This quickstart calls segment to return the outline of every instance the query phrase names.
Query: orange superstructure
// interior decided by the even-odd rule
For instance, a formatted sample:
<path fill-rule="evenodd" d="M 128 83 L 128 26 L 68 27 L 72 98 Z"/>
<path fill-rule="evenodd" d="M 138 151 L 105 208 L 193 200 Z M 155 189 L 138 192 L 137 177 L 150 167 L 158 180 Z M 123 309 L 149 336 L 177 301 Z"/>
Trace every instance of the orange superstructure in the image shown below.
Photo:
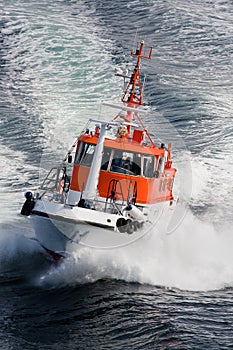
<path fill-rule="evenodd" d="M 137 185 L 137 197 L 136 202 L 139 204 L 152 204 L 161 201 L 173 199 L 172 190 L 173 181 L 176 170 L 172 166 L 170 158 L 165 158 L 166 148 L 158 148 L 154 146 L 145 146 L 131 139 L 126 138 L 120 139 L 118 138 L 115 140 L 106 139 L 104 145 L 105 152 L 109 152 L 108 166 L 103 158 L 99 179 L 98 190 L 100 196 L 106 198 L 110 181 L 114 179 L 122 183 L 126 180 L 131 181 L 135 181 Z M 96 136 L 84 135 L 80 137 L 76 155 L 76 163 L 74 164 L 71 184 L 69 189 L 82 192 L 85 187 L 88 176 L 91 163 L 90 159 L 84 157 L 81 162 L 77 157 L 79 147 L 84 144 L 96 147 L 98 139 Z M 119 159 L 120 154 L 122 159 L 132 156 L 130 168 L 126 170 L 125 165 L 127 159 L 123 159 L 124 163 L 122 167 L 118 165 L 113 165 L 115 159 Z M 164 170 L 161 174 L 161 164 L 163 160 L 165 163 Z M 146 161 L 151 163 L 146 167 Z M 112 159 L 110 159 L 111 153 L 113 153 Z M 138 157 L 134 163 L 134 157 Z M 117 157 L 113 156 L 117 153 Z M 138 169 L 133 169 L 133 166 Z"/>

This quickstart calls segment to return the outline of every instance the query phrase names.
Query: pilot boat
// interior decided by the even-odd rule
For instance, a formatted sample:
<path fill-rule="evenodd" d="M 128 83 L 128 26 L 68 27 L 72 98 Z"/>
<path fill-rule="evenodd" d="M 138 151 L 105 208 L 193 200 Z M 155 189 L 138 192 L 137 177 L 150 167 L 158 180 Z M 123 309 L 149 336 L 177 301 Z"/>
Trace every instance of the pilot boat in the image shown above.
<path fill-rule="evenodd" d="M 141 77 L 141 59 L 152 59 L 152 47 L 145 56 L 144 41 L 141 41 L 135 52 L 131 52 L 131 56 L 136 57 L 136 63 L 132 74 L 128 76 L 119 71 L 115 74 L 123 77 L 125 81 L 125 88 L 120 104 L 102 102 L 105 107 L 117 109 L 116 115 L 111 121 L 100 118 L 89 120 L 85 128 L 59 165 L 51 169 L 35 194 L 29 191 L 25 193 L 26 200 L 20 213 L 29 217 L 35 232 L 36 238 L 42 246 L 55 258 L 64 257 L 76 251 L 81 247 L 88 247 L 94 249 L 114 249 L 131 244 L 148 234 L 161 213 L 173 204 L 173 186 L 176 170 L 172 165 L 171 154 L 171 144 L 164 144 L 156 145 L 142 121 L 141 115 L 148 112 L 143 103 L 143 92 L 144 84 Z"/>

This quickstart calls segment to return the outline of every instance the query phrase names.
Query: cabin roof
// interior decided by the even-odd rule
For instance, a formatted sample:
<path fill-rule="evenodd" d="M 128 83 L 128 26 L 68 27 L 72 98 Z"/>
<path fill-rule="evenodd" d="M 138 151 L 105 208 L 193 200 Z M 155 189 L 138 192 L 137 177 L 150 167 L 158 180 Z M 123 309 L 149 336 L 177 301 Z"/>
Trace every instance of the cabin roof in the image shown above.
<path fill-rule="evenodd" d="M 127 151 L 129 152 L 133 152 L 141 154 L 152 154 L 156 156 L 164 156 L 164 152 L 165 152 L 164 148 L 157 148 L 156 146 L 152 145 L 149 146 L 136 142 L 130 138 L 124 138 L 118 137 L 114 139 L 106 138 L 105 137 L 104 146 L 109 148 Z M 84 134 L 79 137 L 79 141 L 81 142 L 85 142 L 87 143 L 96 145 L 98 141 L 98 136 L 96 135 Z"/>

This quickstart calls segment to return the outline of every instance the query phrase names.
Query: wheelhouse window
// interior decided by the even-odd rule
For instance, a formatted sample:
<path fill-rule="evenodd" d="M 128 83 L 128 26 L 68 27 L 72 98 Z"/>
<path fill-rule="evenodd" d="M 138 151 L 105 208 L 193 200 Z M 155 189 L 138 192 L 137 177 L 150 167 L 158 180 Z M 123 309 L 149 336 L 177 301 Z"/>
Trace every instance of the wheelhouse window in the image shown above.
<path fill-rule="evenodd" d="M 131 176 L 141 176 L 149 178 L 155 177 L 154 176 L 155 157 L 152 155 L 143 154 L 121 150 L 104 147 L 102 158 L 101 166 L 101 170 L 110 172 L 117 173 L 125 174 Z M 83 142 L 81 142 L 78 148 L 75 159 L 75 163 L 83 166 L 90 167 L 93 159 L 95 149 L 95 145 Z"/>
<path fill-rule="evenodd" d="M 124 151 L 119 150 L 115 150 L 112 159 L 111 168 L 110 166 L 110 171 L 115 172 L 136 176 L 141 175 L 141 155 L 135 153 Z"/>
<path fill-rule="evenodd" d="M 95 149 L 95 145 L 87 143 L 81 142 L 79 146 L 78 150 L 76 154 L 75 160 L 75 164 L 79 164 L 85 166 L 90 167 L 91 165 Z"/>
<path fill-rule="evenodd" d="M 101 170 L 109 170 L 109 166 L 110 162 L 112 159 L 112 155 L 114 151 L 114 150 L 105 147 L 103 153 L 102 157 Z"/>
<path fill-rule="evenodd" d="M 143 176 L 146 177 L 150 178 L 154 177 L 154 156 L 150 155 L 143 155 Z"/>
<path fill-rule="evenodd" d="M 141 155 L 135 154 L 137 153 L 128 152 L 120 150 L 112 149 L 108 148 L 104 148 L 104 152 L 103 153 L 101 170 L 125 174 L 132 175 L 136 176 L 141 175 Z"/>
<path fill-rule="evenodd" d="M 154 177 L 154 164 L 155 160 L 154 156 L 150 155 L 146 155 L 137 153 L 114 149 L 104 148 L 102 160 L 101 170 L 108 171 L 116 173 L 120 173 L 132 176 L 142 176 L 150 178 Z"/>

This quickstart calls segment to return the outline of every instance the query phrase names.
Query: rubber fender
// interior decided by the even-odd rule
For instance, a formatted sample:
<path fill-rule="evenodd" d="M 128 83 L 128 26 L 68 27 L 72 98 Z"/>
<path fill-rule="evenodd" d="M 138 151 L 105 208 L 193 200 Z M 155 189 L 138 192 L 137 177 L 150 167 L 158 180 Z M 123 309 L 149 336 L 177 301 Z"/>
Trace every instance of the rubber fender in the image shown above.
<path fill-rule="evenodd" d="M 135 230 L 137 230 L 141 228 L 143 224 L 143 222 L 134 221 L 136 222 L 134 222 L 135 228 Z"/>
<path fill-rule="evenodd" d="M 21 210 L 21 215 L 29 216 L 31 212 L 34 207 L 35 203 L 34 199 L 30 198 L 26 199 L 26 200 Z"/>
<path fill-rule="evenodd" d="M 116 225 L 119 231 L 122 232 L 126 232 L 127 228 L 127 221 L 126 219 L 122 217 L 123 218 L 119 218 L 116 223 Z"/>
<path fill-rule="evenodd" d="M 143 215 L 142 211 L 135 206 L 131 204 L 128 204 L 126 208 L 125 209 L 128 213 L 130 217 L 131 217 L 135 220 L 144 221 L 145 219 L 144 215 Z"/>
<path fill-rule="evenodd" d="M 127 233 L 130 234 L 134 233 L 135 229 L 134 221 L 133 223 L 132 221 L 128 219 L 127 222 Z"/>

